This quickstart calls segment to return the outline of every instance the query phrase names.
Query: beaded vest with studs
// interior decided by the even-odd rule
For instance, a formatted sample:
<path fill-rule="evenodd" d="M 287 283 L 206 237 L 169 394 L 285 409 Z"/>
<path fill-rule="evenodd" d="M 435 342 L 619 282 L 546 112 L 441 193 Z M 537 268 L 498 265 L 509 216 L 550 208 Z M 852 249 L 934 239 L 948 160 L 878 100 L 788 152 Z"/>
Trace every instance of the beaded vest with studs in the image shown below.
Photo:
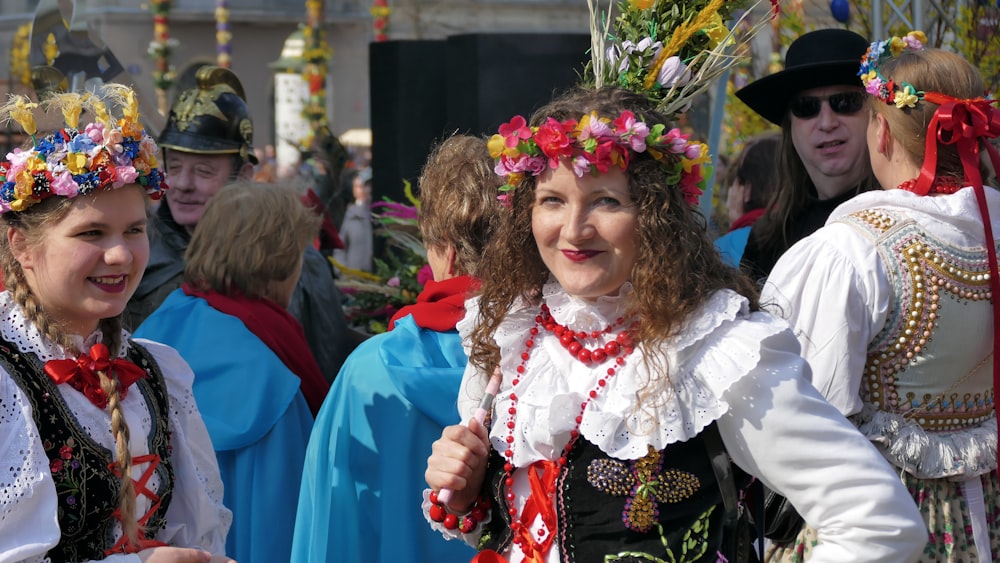
<path fill-rule="evenodd" d="M 928 432 L 950 432 L 974 427 L 993 417 L 992 363 L 988 360 L 993 349 L 990 338 L 968 338 L 992 333 L 991 293 L 986 248 L 960 248 L 944 243 L 921 229 L 915 221 L 890 210 L 876 208 L 853 213 L 838 220 L 855 228 L 874 242 L 893 290 L 884 326 L 869 344 L 861 392 L 863 401 L 872 408 L 913 420 Z"/>
<path fill-rule="evenodd" d="M 113 453 L 93 440 L 77 422 L 56 385 L 44 371 L 42 364 L 34 354 L 21 354 L 15 345 L 0 338 L 0 364 L 13 378 L 31 405 L 35 423 L 42 441 L 57 494 L 60 542 L 45 555 L 54 563 L 105 559 L 107 551 L 115 547 L 113 535 L 120 479 L 116 473 Z M 152 538 L 165 525 L 165 514 L 170 503 L 174 477 L 170 459 L 169 406 L 165 381 L 153 358 L 142 347 L 130 342 L 128 359 L 145 370 L 148 376 L 133 384 L 132 393 L 141 393 L 150 411 L 149 415 L 153 425 L 148 437 L 133 433 L 131 440 L 147 440 L 150 454 L 159 458 L 158 463 L 151 463 L 147 472 L 155 473 L 159 482 L 150 513 L 136 515 L 145 519 L 145 538 Z M 137 494 L 144 487 L 136 485 Z"/>

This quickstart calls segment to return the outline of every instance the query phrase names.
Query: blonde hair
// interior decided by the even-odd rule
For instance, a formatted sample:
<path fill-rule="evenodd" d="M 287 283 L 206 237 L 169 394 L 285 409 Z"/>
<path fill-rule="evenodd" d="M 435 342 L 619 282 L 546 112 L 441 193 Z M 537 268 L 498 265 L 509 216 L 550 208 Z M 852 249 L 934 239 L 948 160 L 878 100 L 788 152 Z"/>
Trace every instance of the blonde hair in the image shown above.
<path fill-rule="evenodd" d="M 100 386 L 107 397 L 118 467 L 121 474 L 118 503 L 123 534 L 131 545 L 138 545 L 140 527 L 136 519 L 136 495 L 131 474 L 130 432 L 121 404 L 117 373 L 113 371 L 98 371 Z M 42 335 L 63 347 L 67 354 L 74 355 L 81 353 L 57 320 L 50 317 L 32 290 L 23 269 L 15 256 L 5 232 L 0 238 L 0 262 L 3 268 L 5 286 L 25 315 L 37 328 Z M 29 247 L 44 244 L 46 233 L 68 215 L 74 202 L 83 198 L 51 197 L 23 211 L 2 214 L 3 225 L 20 231 Z M 122 325 L 120 316 L 101 319 L 99 325 L 104 341 L 113 358 L 120 349 Z M 142 188 L 134 183 L 135 190 Z"/>
<path fill-rule="evenodd" d="M 275 184 L 243 181 L 227 185 L 210 200 L 188 246 L 185 256 L 185 281 L 200 290 L 213 290 L 226 295 L 239 294 L 249 297 L 266 297 L 271 282 L 286 280 L 297 267 L 307 244 L 318 234 L 321 218 L 303 204 L 293 188 Z"/>
<path fill-rule="evenodd" d="M 483 138 L 456 134 L 439 144 L 428 158 L 419 181 L 420 203 L 419 225 L 424 244 L 429 248 L 441 248 L 450 244 L 456 251 L 454 267 L 458 275 L 475 275 L 479 261 L 491 231 L 490 224 L 501 208 L 496 198 L 503 180 L 493 172 L 493 162 Z"/>
<path fill-rule="evenodd" d="M 924 49 L 916 51 L 905 51 L 883 63 L 880 69 L 886 79 L 897 83 L 908 82 L 920 91 L 940 93 L 960 99 L 970 99 L 984 96 L 985 88 L 978 69 L 960 55 L 939 49 Z M 928 125 L 939 106 L 924 99 L 920 100 L 913 108 L 898 108 L 871 98 L 869 102 L 873 110 L 886 118 L 895 142 L 899 143 L 909 160 L 918 167 L 924 162 L 925 145 Z M 945 144 L 938 142 L 937 147 L 937 163 L 936 176 L 964 177 L 963 167 L 955 144 Z M 989 177 L 987 169 L 982 165 L 981 175 L 985 179 Z M 981 138 L 979 142 L 981 150 L 986 140 Z"/>

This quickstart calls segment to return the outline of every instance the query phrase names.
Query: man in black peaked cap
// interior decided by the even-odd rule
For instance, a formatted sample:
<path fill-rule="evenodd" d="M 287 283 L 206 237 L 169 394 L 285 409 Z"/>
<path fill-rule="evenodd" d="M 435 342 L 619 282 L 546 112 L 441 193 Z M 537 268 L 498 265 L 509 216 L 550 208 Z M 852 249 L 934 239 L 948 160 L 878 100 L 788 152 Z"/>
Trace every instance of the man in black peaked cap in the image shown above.
<path fill-rule="evenodd" d="M 214 66 L 205 66 L 197 71 L 196 87 L 182 92 L 171 108 L 167 122 L 158 140 L 170 188 L 158 208 L 150 227 L 150 259 L 139 287 L 129 304 L 123 319 L 134 330 L 183 282 L 185 250 L 208 202 L 224 185 L 237 180 L 251 180 L 256 159 L 252 145 L 253 127 L 243 88 L 237 76 L 230 70 Z M 335 284 L 331 264 L 317 251 L 309 246 L 304 256 L 302 273 L 288 309 L 302 324 L 310 347 L 327 380 L 333 380 L 356 340 L 347 328 L 343 313 L 340 293 Z"/>

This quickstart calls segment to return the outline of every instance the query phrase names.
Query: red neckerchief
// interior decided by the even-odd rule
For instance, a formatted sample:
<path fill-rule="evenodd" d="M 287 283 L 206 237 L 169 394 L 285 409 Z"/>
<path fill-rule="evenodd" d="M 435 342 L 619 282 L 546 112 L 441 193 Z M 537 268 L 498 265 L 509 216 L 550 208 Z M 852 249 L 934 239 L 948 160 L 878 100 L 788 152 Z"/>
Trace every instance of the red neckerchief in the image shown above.
<path fill-rule="evenodd" d="M 282 360 L 286 367 L 300 378 L 302 392 L 314 416 L 318 411 L 329 390 L 329 384 L 323 375 L 309 347 L 301 324 L 283 308 L 268 299 L 225 295 L 213 290 L 199 290 L 185 283 L 181 286 L 186 295 L 202 298 L 213 308 L 225 314 L 237 317 L 255 335 Z"/>
<path fill-rule="evenodd" d="M 467 275 L 462 275 L 439 282 L 428 281 L 423 290 L 419 295 L 415 304 L 406 306 L 397 311 L 390 321 L 389 330 L 393 330 L 395 322 L 408 315 L 412 315 L 416 324 L 421 328 L 441 332 L 454 329 L 457 323 L 464 315 L 464 303 L 467 296 L 477 285 L 475 279 Z"/>
<path fill-rule="evenodd" d="M 751 225 L 766 212 L 766 208 L 759 208 L 757 209 L 751 210 L 743 214 L 732 223 L 729 229 L 730 232 Z"/>
<path fill-rule="evenodd" d="M 82 354 L 76 359 L 55 359 L 47 361 L 43 370 L 57 384 L 68 383 L 87 397 L 97 408 L 104 409 L 108 404 L 108 398 L 100 385 L 100 379 L 97 372 L 102 371 L 110 377 L 116 374 L 118 391 L 122 400 L 126 397 L 129 387 L 140 379 L 146 377 L 147 372 L 127 359 L 110 359 L 108 348 L 101 342 L 92 346 L 87 354 Z"/>

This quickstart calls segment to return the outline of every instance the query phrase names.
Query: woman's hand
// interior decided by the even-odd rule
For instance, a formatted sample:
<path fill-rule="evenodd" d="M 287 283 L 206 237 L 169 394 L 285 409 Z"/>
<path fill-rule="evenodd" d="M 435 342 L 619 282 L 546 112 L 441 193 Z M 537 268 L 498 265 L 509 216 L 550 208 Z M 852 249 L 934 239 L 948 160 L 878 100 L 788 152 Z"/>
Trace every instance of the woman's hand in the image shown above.
<path fill-rule="evenodd" d="M 475 501 L 480 494 L 485 475 L 490 449 L 488 434 L 485 426 L 473 418 L 468 425 L 453 425 L 445 428 L 440 439 L 434 442 L 425 473 L 425 479 L 431 488 L 438 491 L 446 488 L 452 490 L 453 494 L 448 505 L 449 510 L 456 513 L 465 512 Z"/>
<path fill-rule="evenodd" d="M 217 560 L 211 553 L 199 549 L 164 546 L 146 549 L 137 553 L 142 563 L 225 563 L 229 558 Z"/>

